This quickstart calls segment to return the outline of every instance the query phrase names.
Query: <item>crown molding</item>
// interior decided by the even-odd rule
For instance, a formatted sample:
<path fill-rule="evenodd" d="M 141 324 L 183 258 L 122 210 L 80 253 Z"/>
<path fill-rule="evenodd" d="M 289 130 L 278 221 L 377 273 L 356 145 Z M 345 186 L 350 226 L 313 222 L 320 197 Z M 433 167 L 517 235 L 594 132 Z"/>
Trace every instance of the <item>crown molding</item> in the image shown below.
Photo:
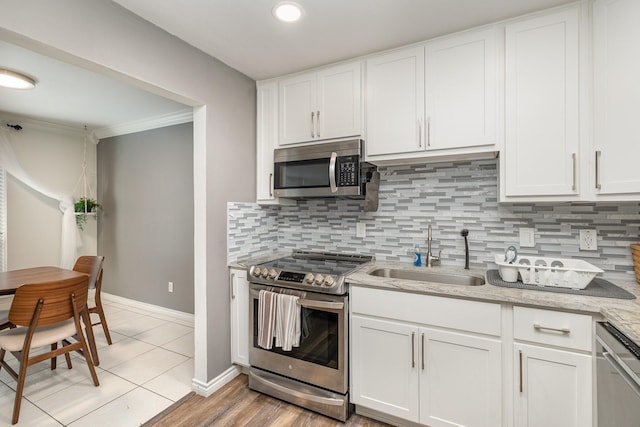
<path fill-rule="evenodd" d="M 8 124 L 18 124 L 25 129 L 36 130 L 50 132 L 77 137 L 77 136 L 84 137 L 86 134 L 86 130 L 82 127 L 76 125 L 60 123 L 55 123 L 10 113 L 0 112 L 0 122 L 4 128 Z"/>
<path fill-rule="evenodd" d="M 193 121 L 193 108 L 172 113 L 157 116 L 140 120 L 130 122 L 117 125 L 94 129 L 94 133 L 98 139 L 124 135 L 144 131 L 180 124 L 191 122 Z"/>

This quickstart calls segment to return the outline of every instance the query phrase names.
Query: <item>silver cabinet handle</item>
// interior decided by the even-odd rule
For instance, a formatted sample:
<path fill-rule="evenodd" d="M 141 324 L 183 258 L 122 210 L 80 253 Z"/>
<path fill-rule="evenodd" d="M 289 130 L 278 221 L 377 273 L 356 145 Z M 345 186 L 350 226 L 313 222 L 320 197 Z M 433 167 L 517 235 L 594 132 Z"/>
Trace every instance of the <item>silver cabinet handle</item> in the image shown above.
<path fill-rule="evenodd" d="M 415 368 L 415 332 L 412 332 L 411 340 L 412 354 L 412 368 Z"/>
<path fill-rule="evenodd" d="M 314 123 L 315 112 L 312 111 L 311 114 L 311 138 L 315 138 L 314 129 L 315 124 Z"/>
<path fill-rule="evenodd" d="M 320 112 L 319 109 L 316 113 L 316 135 L 319 139 L 320 135 Z"/>
<path fill-rule="evenodd" d="M 543 331 L 543 330 L 562 333 L 563 334 L 570 334 L 570 329 L 566 328 L 556 328 L 543 326 L 536 323 L 533 323 L 533 328 L 538 331 Z"/>
<path fill-rule="evenodd" d="M 523 391 L 523 354 L 521 350 L 519 350 L 519 392 L 522 393 Z"/>
<path fill-rule="evenodd" d="M 336 193 L 337 191 L 337 187 L 335 175 L 336 169 L 337 154 L 336 152 L 332 152 L 331 154 L 329 166 L 329 178 L 331 193 Z"/>
<path fill-rule="evenodd" d="M 577 157 L 576 153 L 572 153 L 573 176 L 572 191 L 576 192 L 577 184 Z"/>
<path fill-rule="evenodd" d="M 269 176 L 269 196 L 272 197 L 273 197 L 273 173 L 270 173 Z"/>
<path fill-rule="evenodd" d="M 230 285 L 230 289 L 231 299 L 235 299 L 235 273 L 232 273 L 231 276 Z"/>
<path fill-rule="evenodd" d="M 600 166 L 601 150 L 600 152 L 599 150 L 595 152 L 595 180 L 596 178 L 595 188 L 599 190 L 601 189 L 600 174 Z"/>
<path fill-rule="evenodd" d="M 426 128 L 427 129 L 426 136 L 427 147 L 430 147 L 430 117 L 427 117 L 427 121 Z"/>
<path fill-rule="evenodd" d="M 419 140 L 418 138 L 419 144 L 419 148 L 422 148 L 422 119 L 418 119 L 418 127 L 419 127 L 418 132 Z"/>
<path fill-rule="evenodd" d="M 421 335 L 421 359 L 422 369 L 424 372 L 425 366 L 425 336 L 423 332 Z"/>

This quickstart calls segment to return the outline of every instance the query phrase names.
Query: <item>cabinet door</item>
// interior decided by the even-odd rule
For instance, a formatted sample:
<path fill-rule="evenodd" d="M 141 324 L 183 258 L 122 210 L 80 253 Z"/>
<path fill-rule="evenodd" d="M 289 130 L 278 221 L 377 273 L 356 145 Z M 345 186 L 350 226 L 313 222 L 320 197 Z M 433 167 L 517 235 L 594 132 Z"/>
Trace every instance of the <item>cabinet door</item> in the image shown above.
<path fill-rule="evenodd" d="M 249 366 L 249 285 L 246 275 L 246 270 L 238 269 L 230 269 L 230 279 L 231 319 L 231 357 L 232 363 L 236 363 L 245 366 Z"/>
<path fill-rule="evenodd" d="M 594 2 L 593 19 L 594 108 L 594 132 L 596 169 L 594 173 L 596 181 L 596 195 L 603 195 L 637 193 L 635 199 L 640 198 L 640 169 L 637 164 L 640 157 L 640 129 L 638 125 L 638 112 L 640 112 L 640 86 L 637 81 L 640 74 L 640 2 L 636 0 L 603 0 Z"/>
<path fill-rule="evenodd" d="M 316 74 L 310 73 L 280 80 L 279 85 L 279 144 L 283 145 L 312 140 L 316 137 L 315 121 L 316 107 Z"/>
<path fill-rule="evenodd" d="M 273 190 L 274 152 L 277 142 L 277 82 L 273 81 L 271 82 L 257 84 L 257 145 L 256 150 L 257 156 L 256 165 L 257 193 L 256 198 L 258 202 L 263 201 L 275 201 Z"/>
<path fill-rule="evenodd" d="M 425 150 L 424 133 L 424 47 L 420 46 L 374 57 L 367 60 L 366 67 L 366 88 L 367 130 L 366 153 L 368 157 L 420 151 Z"/>
<path fill-rule="evenodd" d="M 351 328 L 351 365 L 352 403 L 418 423 L 418 367 L 417 328 L 397 322 L 379 320 L 353 315 Z"/>
<path fill-rule="evenodd" d="M 443 149 L 496 144 L 496 30 L 492 29 L 469 33 L 432 42 L 426 45 L 426 135 L 427 149 Z"/>
<path fill-rule="evenodd" d="M 514 412 L 514 425 L 526 427 L 577 427 L 592 426 L 592 358 L 588 355 L 572 353 L 572 352 L 519 344 L 514 344 L 514 381 L 515 385 Z"/>
<path fill-rule="evenodd" d="M 479 426 L 494 427 L 502 425 L 501 344 L 498 340 L 427 329 L 420 329 L 421 356 L 420 361 L 420 422 L 434 427 L 445 426 Z"/>
<path fill-rule="evenodd" d="M 361 134 L 361 112 L 362 108 L 361 93 L 361 63 L 357 62 L 338 66 L 318 71 L 317 76 L 318 91 L 317 96 L 316 127 L 316 139 L 326 139 L 342 137 L 357 136 Z"/>
<path fill-rule="evenodd" d="M 507 25 L 506 30 L 506 85 L 505 174 L 506 196 L 543 196 L 560 195 L 576 197 L 578 193 L 579 97 L 579 9 L 575 7 L 568 10 L 533 18 Z"/>

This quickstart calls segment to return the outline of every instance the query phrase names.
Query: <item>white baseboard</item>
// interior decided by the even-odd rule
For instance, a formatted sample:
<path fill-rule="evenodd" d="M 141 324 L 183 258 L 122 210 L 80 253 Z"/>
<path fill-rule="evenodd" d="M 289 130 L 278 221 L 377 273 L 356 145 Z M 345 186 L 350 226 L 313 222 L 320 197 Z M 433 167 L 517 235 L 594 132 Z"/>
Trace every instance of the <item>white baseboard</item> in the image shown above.
<path fill-rule="evenodd" d="M 151 304 L 142 302 L 119 296 L 103 292 L 100 293 L 103 300 L 119 304 L 152 312 L 171 316 L 185 321 L 194 322 L 194 314 L 187 313 Z"/>
<path fill-rule="evenodd" d="M 215 378 L 208 382 L 204 383 L 196 379 L 192 379 L 192 390 L 204 397 L 208 397 L 214 393 L 241 373 L 243 371 L 239 366 L 233 365 Z"/>

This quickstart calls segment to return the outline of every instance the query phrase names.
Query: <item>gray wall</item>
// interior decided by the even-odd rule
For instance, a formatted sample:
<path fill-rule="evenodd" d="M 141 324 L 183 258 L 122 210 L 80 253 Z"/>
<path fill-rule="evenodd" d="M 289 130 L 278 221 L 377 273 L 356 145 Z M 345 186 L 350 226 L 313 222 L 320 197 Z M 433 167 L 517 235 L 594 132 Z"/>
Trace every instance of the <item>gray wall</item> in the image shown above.
<path fill-rule="evenodd" d="M 195 369 L 194 379 L 202 388 L 230 366 L 229 294 L 226 248 L 226 205 L 228 201 L 255 201 L 255 81 L 131 13 L 113 2 L 101 0 L 5 0 L 0 18 L 0 38 L 7 41 L 76 65 L 91 69 L 194 107 L 194 199 Z"/>
<path fill-rule="evenodd" d="M 97 198 L 102 205 L 98 230 L 98 253 L 105 256 L 103 291 L 120 296 L 192 314 L 194 307 L 193 172 L 193 123 L 179 125 L 104 139 L 99 142 L 97 158 L 98 191 Z M 168 293 L 168 281 L 174 282 L 174 293 Z"/>

